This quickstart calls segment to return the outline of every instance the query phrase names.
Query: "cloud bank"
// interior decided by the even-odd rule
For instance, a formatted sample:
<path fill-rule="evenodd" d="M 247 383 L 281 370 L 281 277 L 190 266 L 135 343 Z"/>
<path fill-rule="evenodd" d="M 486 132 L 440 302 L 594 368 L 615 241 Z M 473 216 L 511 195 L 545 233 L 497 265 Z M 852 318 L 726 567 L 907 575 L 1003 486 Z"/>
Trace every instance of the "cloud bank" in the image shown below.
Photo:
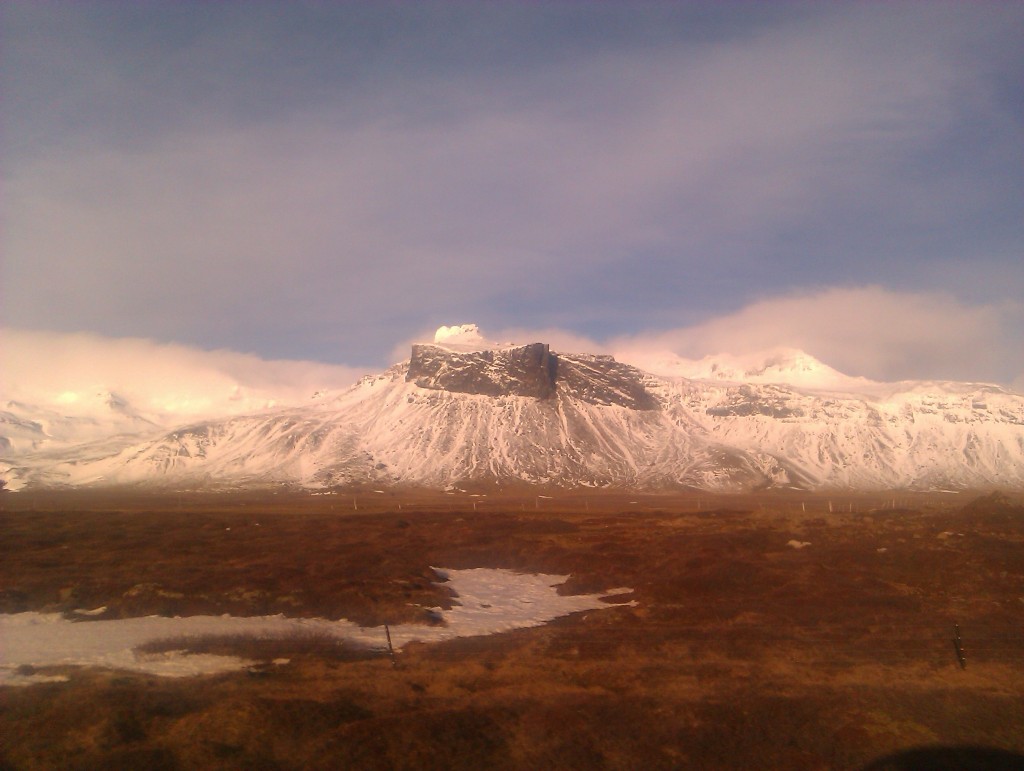
<path fill-rule="evenodd" d="M 247 413 L 270 408 L 308 403 L 317 391 L 344 388 L 366 372 L 355 368 L 304 361 L 265 360 L 254 355 L 224 350 L 209 351 L 137 338 L 108 338 L 86 333 L 69 334 L 9 329 L 0 329 L 0 401 L 21 401 L 72 416 L 85 416 L 107 409 L 110 395 L 126 401 L 134 409 L 160 423 L 176 419 L 186 420 Z"/>
<path fill-rule="evenodd" d="M 884 381 L 915 379 L 985 380 L 1002 383 L 1024 383 L 1024 358 L 1016 332 L 1024 321 L 1024 304 L 1008 302 L 995 305 L 966 305 L 947 293 L 892 292 L 880 287 L 836 288 L 758 301 L 734 313 L 687 327 L 646 335 L 622 337 L 609 341 L 608 346 L 622 358 L 639 361 L 659 351 L 668 351 L 689 359 L 719 353 L 742 355 L 782 347 L 796 348 L 811 354 L 844 373 Z"/>

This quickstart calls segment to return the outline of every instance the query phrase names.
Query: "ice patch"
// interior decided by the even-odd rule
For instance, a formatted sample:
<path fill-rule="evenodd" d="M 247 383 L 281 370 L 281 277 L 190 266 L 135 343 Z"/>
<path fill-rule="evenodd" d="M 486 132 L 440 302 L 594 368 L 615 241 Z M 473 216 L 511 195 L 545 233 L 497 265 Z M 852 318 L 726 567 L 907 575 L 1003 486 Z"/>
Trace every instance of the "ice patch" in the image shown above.
<path fill-rule="evenodd" d="M 154 616 L 103 621 L 70 621 L 55 613 L 30 612 L 0 616 L 0 685 L 26 685 L 51 676 L 35 674 L 35 668 L 61 666 L 95 666 L 144 672 L 161 676 L 180 677 L 244 669 L 253 662 L 234 657 L 172 651 L 154 654 L 135 651 L 145 643 L 163 639 L 217 635 L 255 635 L 326 634 L 369 647 L 383 648 L 387 645 L 384 627 L 361 627 L 346 620 L 288 618 L 281 615 L 257 617 L 203 616 L 169 618 Z M 569 576 L 542 574 L 523 574 L 501 569 L 435 570 L 455 596 L 451 610 L 435 609 L 444 625 L 434 626 L 403 624 L 389 627 L 395 648 L 412 641 L 437 642 L 457 637 L 485 635 L 539 625 L 570 613 L 610 607 L 608 599 L 633 591 L 623 587 L 585 595 L 559 595 L 556 590 Z M 616 603 L 633 606 L 636 602 Z"/>
<path fill-rule="evenodd" d="M 102 606 L 94 609 L 77 609 L 71 611 L 77 615 L 86 616 L 97 616 L 101 615 L 107 611 L 107 606 Z"/>

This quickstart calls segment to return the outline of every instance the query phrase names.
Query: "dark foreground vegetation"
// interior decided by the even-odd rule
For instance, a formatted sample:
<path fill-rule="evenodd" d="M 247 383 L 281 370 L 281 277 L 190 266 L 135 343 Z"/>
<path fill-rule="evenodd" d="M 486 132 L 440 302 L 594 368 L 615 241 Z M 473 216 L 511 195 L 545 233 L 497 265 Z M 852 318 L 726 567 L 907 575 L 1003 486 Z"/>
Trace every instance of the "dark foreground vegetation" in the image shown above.
<path fill-rule="evenodd" d="M 317 638 L 196 640 L 196 651 L 240 654 L 268 664 L 247 672 L 179 680 L 97 669 L 46 669 L 70 681 L 0 689 L 0 768 L 125 769 L 551 768 L 858 769 L 889 753 L 915 746 L 972 745 L 1021 752 L 1024 748 L 1024 514 L 1018 498 L 894 494 L 865 497 L 638 495 L 437 494 L 365 492 L 330 496 L 287 494 L 149 498 L 125 493 L 5 494 L 0 519 L 0 612 L 108 608 L 100 618 L 220 612 L 345 617 L 368 624 L 429 620 L 422 608 L 449 602 L 429 566 L 505 568 L 572 575 L 563 592 L 590 592 L 632 586 L 637 605 L 576 614 L 542 627 L 433 645 L 409 644 L 392 660 Z M 954 642 L 954 623 L 960 630 L 964 660 Z"/>

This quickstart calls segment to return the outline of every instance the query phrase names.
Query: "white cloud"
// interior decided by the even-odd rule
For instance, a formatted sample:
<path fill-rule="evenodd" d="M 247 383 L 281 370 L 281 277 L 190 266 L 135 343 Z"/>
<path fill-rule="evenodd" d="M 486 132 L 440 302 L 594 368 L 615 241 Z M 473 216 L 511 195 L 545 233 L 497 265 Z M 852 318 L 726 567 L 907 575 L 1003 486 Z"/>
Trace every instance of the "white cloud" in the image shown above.
<path fill-rule="evenodd" d="M 855 288 L 832 288 L 757 301 L 733 313 L 687 327 L 614 339 L 608 344 L 623 360 L 638 359 L 665 350 L 688 359 L 723 353 L 741 355 L 782 347 L 801 349 L 845 373 L 880 380 L 939 378 L 1009 382 L 1024 369 L 1024 343 L 1021 338 L 1024 304 L 966 305 L 949 294 L 932 292 L 899 292 L 871 286 Z"/>
<path fill-rule="evenodd" d="M 105 406 L 107 393 L 119 397 L 146 416 L 189 419 L 255 411 L 272 406 L 307 403 L 317 390 L 338 389 L 349 385 L 365 371 L 353 368 L 305 361 L 265 360 L 253 355 L 224 350 L 210 351 L 138 338 L 109 338 L 83 333 L 70 334 L 0 328 L 0 399 L 22 401 L 41 407 L 57 407 L 63 414 L 80 415 Z"/>

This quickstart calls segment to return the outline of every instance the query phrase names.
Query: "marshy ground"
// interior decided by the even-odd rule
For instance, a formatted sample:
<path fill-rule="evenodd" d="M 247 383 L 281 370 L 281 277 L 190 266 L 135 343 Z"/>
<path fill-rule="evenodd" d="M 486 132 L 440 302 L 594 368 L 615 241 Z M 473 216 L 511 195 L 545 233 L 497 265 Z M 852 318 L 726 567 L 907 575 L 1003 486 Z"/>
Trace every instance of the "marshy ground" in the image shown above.
<path fill-rule="evenodd" d="M 107 608 L 100 618 L 210 613 L 342 617 L 368 625 L 430 621 L 426 608 L 451 601 L 430 569 L 487 567 L 572 575 L 560 592 L 581 593 L 628 585 L 637 605 L 576 614 L 537 628 L 435 644 L 409 644 L 392 660 L 319 640 L 202 640 L 203 650 L 289 662 L 226 675 L 177 679 L 95 669 L 50 668 L 69 681 L 0 689 L 0 768 L 263 768 L 738 768 L 856 769 L 887 753 L 917 745 L 968 744 L 1024 751 L 1024 510 L 1019 501 L 973 495 L 737 496 L 504 492 L 440 494 L 368 490 L 319 497 L 293 493 L 154 497 L 121 492 L 6 494 L 0 516 L 0 613 Z M 953 624 L 960 628 L 966 668 L 958 661 Z"/>

